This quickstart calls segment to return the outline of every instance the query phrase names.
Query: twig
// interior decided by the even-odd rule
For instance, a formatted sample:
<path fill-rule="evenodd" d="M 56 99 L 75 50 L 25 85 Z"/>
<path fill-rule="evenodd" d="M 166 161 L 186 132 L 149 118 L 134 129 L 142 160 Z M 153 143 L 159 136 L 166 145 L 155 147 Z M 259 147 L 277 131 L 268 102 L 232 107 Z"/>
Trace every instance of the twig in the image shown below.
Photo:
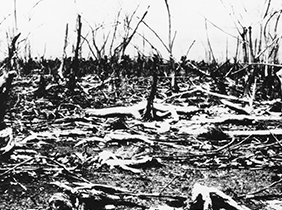
<path fill-rule="evenodd" d="M 180 177 L 184 177 L 188 172 L 188 170 L 187 170 L 181 175 L 176 175 L 171 179 L 169 183 L 165 184 L 167 185 L 161 189 L 159 193 L 159 196 L 161 196 L 162 192 L 171 184 L 176 180 L 176 178 Z"/>
<path fill-rule="evenodd" d="M 67 172 L 73 177 L 79 180 L 81 180 L 88 183 L 92 183 L 83 177 L 77 175 L 77 173 L 72 172 L 68 169 L 65 167 L 66 166 L 62 164 L 57 161 L 52 159 L 45 156 L 38 156 L 41 158 L 45 158 L 43 159 L 49 160 L 62 168 Z"/>
<path fill-rule="evenodd" d="M 216 153 L 232 145 L 236 140 L 237 139 L 233 137 L 231 141 L 225 145 L 215 150 L 217 151 L 215 151 Z"/>
<path fill-rule="evenodd" d="M 266 49 L 264 49 L 255 56 L 255 60 L 256 60 L 263 54 L 271 47 L 275 44 L 281 39 L 282 35 L 281 33 L 280 36 L 275 38 L 269 45 L 264 48 Z"/>
<path fill-rule="evenodd" d="M 192 47 L 196 41 L 197 40 L 193 40 L 193 41 L 189 47 L 185 55 L 187 57 Z"/>
<path fill-rule="evenodd" d="M 17 21 L 17 5 L 16 0 L 14 0 L 14 14 L 15 28 L 16 33 L 18 29 L 18 27 L 17 24 L 18 26 Z"/>
<path fill-rule="evenodd" d="M 158 39 L 160 41 L 167 51 L 168 52 L 170 52 L 169 48 L 167 46 L 164 42 L 156 32 L 156 31 L 149 26 L 146 22 L 142 21 L 143 24 L 152 32 L 153 32 L 153 33 Z"/>
<path fill-rule="evenodd" d="M 30 158 L 22 162 L 17 164 L 13 167 L 4 172 L 0 174 L 0 177 L 5 175 L 19 167 L 33 160 L 34 159 L 36 158 L 33 157 L 31 158 Z"/>
<path fill-rule="evenodd" d="M 216 63 L 216 61 L 212 48 L 208 34 L 207 20 L 205 18 L 205 29 L 206 31 L 207 41 L 210 52 L 212 56 L 213 62 Z"/>
<path fill-rule="evenodd" d="M 169 24 L 168 25 L 169 29 L 168 33 L 169 31 L 168 37 L 169 35 L 168 45 L 170 56 L 171 58 L 172 56 L 172 49 L 173 45 L 171 44 L 173 44 L 171 36 L 171 15 L 169 6 L 168 1 L 169 0 L 164 0 L 166 5 L 168 16 L 168 22 Z"/>
<path fill-rule="evenodd" d="M 135 34 L 136 34 L 140 24 L 142 23 L 146 16 L 150 7 L 148 5 L 147 9 L 137 24 L 130 36 L 124 37 L 123 42 L 114 49 L 115 53 L 118 52 L 122 54 L 120 55 L 124 55 L 124 53 L 127 47 L 131 41 Z M 121 48 L 121 51 L 120 50 L 119 52 L 119 48 Z"/>
<path fill-rule="evenodd" d="M 112 50 L 113 46 L 117 31 L 118 24 L 119 24 L 118 20 L 120 16 L 121 11 L 120 9 L 117 15 L 116 22 L 116 23 L 114 27 L 114 30 L 112 39 L 110 44 L 109 51 L 110 55 L 112 55 Z"/>

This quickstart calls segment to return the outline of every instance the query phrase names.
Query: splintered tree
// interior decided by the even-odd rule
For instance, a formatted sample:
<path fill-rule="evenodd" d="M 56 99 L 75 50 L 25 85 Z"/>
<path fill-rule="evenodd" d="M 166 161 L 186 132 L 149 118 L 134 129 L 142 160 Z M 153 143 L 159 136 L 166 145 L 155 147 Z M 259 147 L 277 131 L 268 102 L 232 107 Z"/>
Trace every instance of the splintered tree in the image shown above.
<path fill-rule="evenodd" d="M 67 57 L 66 49 L 68 44 L 68 24 L 66 24 L 65 35 L 63 50 L 62 58 L 61 59 L 61 63 L 59 68 L 57 72 L 57 77 L 58 83 L 62 83 L 63 80 L 64 82 L 64 76 L 63 76 L 65 65 L 65 61 Z"/>
<path fill-rule="evenodd" d="M 78 76 L 79 68 L 79 53 L 80 49 L 81 35 L 81 27 L 82 29 L 81 17 L 82 16 L 78 15 L 77 20 L 77 40 L 74 57 L 72 63 L 70 71 L 68 78 L 68 87 L 71 93 L 72 92 L 73 92 L 76 86 L 76 77 Z"/>
<path fill-rule="evenodd" d="M 157 118 L 156 111 L 156 110 L 153 105 L 154 99 L 156 95 L 157 91 L 158 74 L 159 70 L 158 67 L 159 61 L 158 56 L 155 55 L 153 58 L 152 69 L 151 69 L 153 73 L 152 77 L 153 79 L 151 87 L 151 91 L 150 92 L 147 100 L 147 104 L 144 112 L 143 119 L 146 121 L 154 120 Z"/>
<path fill-rule="evenodd" d="M 233 11 L 229 13 L 234 21 L 234 24 L 239 34 L 238 47 L 240 41 L 242 54 L 243 68 L 232 75 L 234 78 L 235 74 L 244 76 L 244 89 L 241 95 L 249 100 L 249 107 L 252 109 L 258 87 L 261 90 L 263 98 L 272 99 L 275 95 L 276 78 L 274 74 L 279 70 L 277 66 L 278 60 L 279 43 L 281 40 L 282 36 L 278 34 L 279 30 L 278 29 L 281 24 L 281 18 L 282 11 L 278 9 L 271 0 L 265 0 L 261 10 L 255 10 L 257 14 L 256 14 L 255 18 L 259 17 L 258 24 L 244 22 L 243 15 L 238 16 L 238 14 L 230 4 L 230 10 Z M 251 11 L 242 3 L 245 12 L 247 13 Z M 224 6 L 224 1 L 221 1 Z M 239 54 L 236 51 L 236 56 Z M 237 57 L 234 60 L 238 61 Z M 278 77 L 279 81 L 280 77 Z"/>
<path fill-rule="evenodd" d="M 154 120 L 156 117 L 156 111 L 153 106 L 153 102 L 156 94 L 157 88 L 157 79 L 158 81 L 157 73 L 155 70 L 153 73 L 153 80 L 150 93 L 148 99 L 147 98 L 147 103 L 145 111 L 143 118 L 146 121 Z"/>

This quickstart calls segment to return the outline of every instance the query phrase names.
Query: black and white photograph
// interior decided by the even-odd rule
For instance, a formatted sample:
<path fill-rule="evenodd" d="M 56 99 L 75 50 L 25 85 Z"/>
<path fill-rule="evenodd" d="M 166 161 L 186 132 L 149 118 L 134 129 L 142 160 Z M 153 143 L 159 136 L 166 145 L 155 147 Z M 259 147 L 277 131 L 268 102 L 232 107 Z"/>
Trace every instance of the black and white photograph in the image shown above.
<path fill-rule="evenodd" d="M 282 210 L 282 47 L 282 2 L 277 0 L 54 0 L 1 0 L 0 5 L 0 210 Z"/>

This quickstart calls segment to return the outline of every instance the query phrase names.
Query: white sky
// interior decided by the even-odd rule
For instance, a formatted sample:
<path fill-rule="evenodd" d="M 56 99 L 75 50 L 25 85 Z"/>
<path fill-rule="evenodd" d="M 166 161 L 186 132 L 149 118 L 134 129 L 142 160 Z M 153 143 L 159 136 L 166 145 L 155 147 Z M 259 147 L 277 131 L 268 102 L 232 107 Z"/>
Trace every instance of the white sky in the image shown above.
<path fill-rule="evenodd" d="M 92 36 L 90 30 L 89 23 L 93 28 L 103 23 L 105 27 L 97 31 L 97 39 L 98 45 L 102 45 L 102 40 L 109 32 L 113 32 L 113 24 L 118 13 L 121 9 L 121 14 L 120 18 L 121 24 L 126 15 L 131 15 L 139 4 L 139 7 L 136 14 L 133 19 L 131 27 L 134 28 L 139 19 L 146 10 L 149 5 L 150 7 L 148 13 L 145 19 L 146 23 L 157 32 L 166 44 L 168 43 L 168 22 L 167 13 L 164 0 L 64 0 L 1 0 L 0 15 L 0 55 L 7 52 L 7 33 L 10 37 L 15 32 L 14 9 L 14 1 L 16 1 L 17 23 L 17 30 L 22 33 L 20 38 L 26 40 L 20 43 L 20 48 L 22 52 L 28 42 L 31 46 L 32 56 L 47 56 L 58 57 L 62 55 L 62 50 L 64 42 L 65 27 L 68 22 L 69 26 L 70 44 L 68 48 L 69 55 L 71 55 L 71 45 L 75 43 L 75 30 L 76 18 L 78 13 L 82 15 L 83 33 L 84 37 L 88 34 L 89 41 Z M 239 36 L 233 20 L 238 20 L 247 27 L 251 25 L 255 28 L 259 27 L 262 15 L 266 5 L 264 0 L 168 0 L 172 16 L 172 32 L 177 31 L 173 52 L 174 56 L 178 59 L 185 54 L 192 41 L 196 41 L 189 54 L 189 58 L 198 60 L 206 57 L 205 53 L 208 49 L 207 40 L 207 33 L 205 29 L 205 17 L 223 30 L 235 36 Z M 233 55 L 235 51 L 236 42 L 235 38 L 224 33 L 208 23 L 208 34 L 214 52 L 217 59 L 225 59 L 226 55 L 226 46 L 228 42 L 229 57 Z M 160 42 L 150 30 L 141 24 L 138 32 L 144 35 L 161 53 L 165 57 L 167 57 L 167 52 Z M 143 39 L 137 35 L 132 41 L 132 43 L 147 54 L 152 51 L 148 44 L 143 47 Z M 280 0 L 272 0 L 274 10 L 282 9 L 282 4 Z M 136 56 L 136 51 L 131 44 L 127 52 Z M 88 56 L 88 49 L 85 43 L 83 51 L 84 55 Z M 123 36 L 122 23 L 119 27 L 119 37 Z M 231 18 L 233 11 L 236 15 Z M 117 45 L 119 40 L 115 40 Z"/>

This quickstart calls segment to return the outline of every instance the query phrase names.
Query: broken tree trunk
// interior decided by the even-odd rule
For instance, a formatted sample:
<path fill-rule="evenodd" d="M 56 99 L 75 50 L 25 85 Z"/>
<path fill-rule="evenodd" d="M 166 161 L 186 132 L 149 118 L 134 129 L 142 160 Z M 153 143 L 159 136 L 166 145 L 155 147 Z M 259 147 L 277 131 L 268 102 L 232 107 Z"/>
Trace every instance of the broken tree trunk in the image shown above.
<path fill-rule="evenodd" d="M 58 83 L 61 84 L 65 81 L 64 75 L 65 61 L 65 60 L 67 57 L 66 49 L 68 44 L 68 24 L 66 24 L 65 37 L 64 41 L 63 54 L 61 59 L 61 63 L 59 68 L 57 72 L 58 77 L 57 80 L 58 78 Z"/>
<path fill-rule="evenodd" d="M 247 43 L 246 39 L 247 33 L 247 28 L 245 27 L 243 27 L 243 32 L 240 34 L 243 41 L 242 47 L 243 49 L 243 62 L 246 63 L 248 62 L 248 58 Z"/>
<path fill-rule="evenodd" d="M 153 74 L 153 81 L 150 94 L 147 101 L 147 104 L 144 116 L 143 117 L 144 120 L 151 120 L 155 119 L 156 115 L 155 110 L 153 106 L 153 102 L 156 94 L 157 88 L 157 72 L 154 71 Z"/>
<path fill-rule="evenodd" d="M 14 56 L 16 53 L 16 43 L 18 39 L 21 34 L 20 32 L 19 34 L 18 34 L 14 37 L 13 38 L 10 45 L 9 44 L 8 52 L 8 56 L 6 65 L 7 69 L 12 70 L 12 69 L 14 65 L 13 61 L 14 57 Z"/>
<path fill-rule="evenodd" d="M 172 91 L 173 92 L 174 92 L 178 93 L 180 89 L 179 88 L 178 83 L 177 85 L 176 74 L 175 62 L 173 58 L 171 56 L 169 64 L 171 71 L 171 75 L 170 73 L 171 79 L 171 87 L 170 87 Z"/>
<path fill-rule="evenodd" d="M 76 45 L 75 54 L 73 59 L 71 68 L 70 73 L 68 79 L 68 87 L 71 93 L 72 92 L 73 92 L 76 86 L 76 76 L 78 75 L 79 67 L 79 53 L 80 49 L 81 35 L 81 30 L 82 26 L 81 17 L 82 16 L 78 15 L 77 20 L 77 41 Z"/>

